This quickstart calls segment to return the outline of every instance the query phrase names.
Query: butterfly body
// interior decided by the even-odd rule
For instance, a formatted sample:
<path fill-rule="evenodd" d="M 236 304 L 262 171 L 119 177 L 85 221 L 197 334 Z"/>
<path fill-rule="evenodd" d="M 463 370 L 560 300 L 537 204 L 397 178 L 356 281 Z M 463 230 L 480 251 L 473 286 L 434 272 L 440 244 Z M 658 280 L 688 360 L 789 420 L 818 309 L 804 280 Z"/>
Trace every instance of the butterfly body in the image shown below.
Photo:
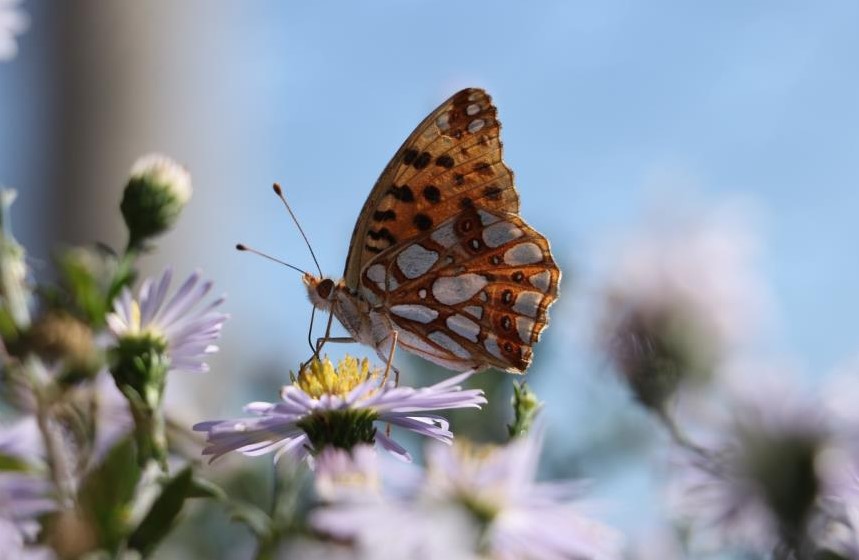
<path fill-rule="evenodd" d="M 427 117 L 409 137 L 385 169 L 366 201 L 355 227 L 343 279 L 338 282 L 308 275 L 304 278 L 313 304 L 334 314 L 356 341 L 372 346 L 383 358 L 387 357 L 396 330 L 398 346 L 445 367 L 458 371 L 495 367 L 513 373 L 523 373 L 531 361 L 532 348 L 548 321 L 548 309 L 557 297 L 560 272 L 554 262 L 547 240 L 518 216 L 519 199 L 513 184 L 513 174 L 501 159 L 500 124 L 488 94 L 479 88 L 459 91 Z"/>

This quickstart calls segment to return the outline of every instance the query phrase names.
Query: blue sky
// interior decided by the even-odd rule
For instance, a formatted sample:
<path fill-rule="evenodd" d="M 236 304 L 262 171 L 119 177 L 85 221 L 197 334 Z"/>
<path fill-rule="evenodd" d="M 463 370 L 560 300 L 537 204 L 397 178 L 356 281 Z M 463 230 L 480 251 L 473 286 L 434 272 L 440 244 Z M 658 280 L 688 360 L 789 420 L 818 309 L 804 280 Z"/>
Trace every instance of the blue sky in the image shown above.
<path fill-rule="evenodd" d="M 21 190 L 19 237 L 45 247 L 40 220 L 56 188 L 78 189 L 110 208 L 130 164 L 140 154 L 157 148 L 188 165 L 197 189 L 184 221 L 165 241 L 167 252 L 146 261 L 151 271 L 170 261 L 182 273 L 201 266 L 228 294 L 233 320 L 226 330 L 219 367 L 230 380 L 275 363 L 291 363 L 303 357 L 308 305 L 296 274 L 231 249 L 235 242 L 244 241 L 308 269 L 312 265 L 297 233 L 270 192 L 271 182 L 282 182 L 328 274 L 340 275 L 356 214 L 388 159 L 425 114 L 462 86 L 486 87 L 498 105 L 507 164 L 515 171 L 525 219 L 551 239 L 559 261 L 586 282 L 606 238 L 634 227 L 654 204 L 672 206 L 672 199 L 653 195 L 667 188 L 693 198 L 703 209 L 737 199 L 750 208 L 765 247 L 759 264 L 775 298 L 778 322 L 768 351 L 796 362 L 807 377 L 823 376 L 857 355 L 859 200 L 859 33 L 859 4 L 849 1 L 800 2 L 444 1 L 314 2 L 160 2 L 130 7 L 86 8 L 70 46 L 78 71 L 76 97 L 64 109 L 73 111 L 90 175 L 107 179 L 94 187 L 72 177 L 69 184 L 46 184 L 39 157 L 53 139 L 50 88 L 61 71 L 51 63 L 52 36 L 64 28 L 49 3 L 24 2 L 33 19 L 17 60 L 0 66 L 0 179 Z M 121 231 L 118 219 L 105 211 L 85 225 L 83 237 L 113 238 Z M 210 412 L 236 411 L 236 403 L 222 395 L 200 406 Z M 558 352 L 546 360 L 546 371 L 574 359 Z M 547 406 L 562 409 L 570 400 L 555 393 Z M 572 312 L 561 301 L 556 316 Z M 582 357 L 583 370 L 597 362 Z"/>

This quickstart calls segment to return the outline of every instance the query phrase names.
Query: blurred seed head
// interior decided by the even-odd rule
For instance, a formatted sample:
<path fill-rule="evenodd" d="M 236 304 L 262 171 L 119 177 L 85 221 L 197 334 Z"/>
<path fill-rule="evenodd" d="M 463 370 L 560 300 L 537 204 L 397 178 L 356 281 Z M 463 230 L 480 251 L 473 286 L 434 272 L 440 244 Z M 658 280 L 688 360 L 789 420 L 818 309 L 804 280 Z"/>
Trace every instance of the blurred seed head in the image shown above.
<path fill-rule="evenodd" d="M 47 362 L 58 364 L 61 370 L 60 377 L 71 382 L 95 376 L 102 364 L 101 355 L 94 342 L 93 333 L 89 326 L 75 317 L 63 311 L 50 311 L 37 318 L 28 332 L 29 349 Z"/>

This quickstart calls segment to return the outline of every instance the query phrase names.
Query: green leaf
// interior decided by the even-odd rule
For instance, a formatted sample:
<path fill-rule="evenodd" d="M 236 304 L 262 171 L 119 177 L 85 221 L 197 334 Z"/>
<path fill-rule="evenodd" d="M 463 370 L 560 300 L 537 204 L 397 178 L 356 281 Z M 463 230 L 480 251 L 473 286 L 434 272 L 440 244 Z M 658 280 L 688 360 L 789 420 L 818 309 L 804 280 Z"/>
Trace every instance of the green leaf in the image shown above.
<path fill-rule="evenodd" d="M 125 537 L 128 529 L 127 525 L 130 506 L 141 473 L 136 460 L 134 445 L 129 437 L 116 444 L 101 464 L 88 474 L 81 486 L 79 493 L 79 503 L 98 531 L 100 546 L 112 551 L 117 550 Z"/>
<path fill-rule="evenodd" d="M 23 472 L 21 473 L 32 472 L 35 470 L 33 466 L 28 461 L 16 456 L 0 453 L 0 471 L 5 472 Z"/>
<path fill-rule="evenodd" d="M 170 532 L 186 500 L 194 488 L 193 474 L 190 466 L 184 469 L 165 483 L 159 496 L 152 505 L 150 510 L 130 537 L 128 543 L 130 548 L 137 550 L 145 557 L 152 553 L 161 540 Z"/>

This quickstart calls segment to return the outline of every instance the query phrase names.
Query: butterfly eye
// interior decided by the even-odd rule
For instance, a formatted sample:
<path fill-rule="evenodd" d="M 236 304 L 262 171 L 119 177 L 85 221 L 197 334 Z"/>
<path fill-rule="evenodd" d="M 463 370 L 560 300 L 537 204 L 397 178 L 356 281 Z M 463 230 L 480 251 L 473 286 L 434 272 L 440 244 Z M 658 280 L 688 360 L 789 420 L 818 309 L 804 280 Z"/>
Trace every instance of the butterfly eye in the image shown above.
<path fill-rule="evenodd" d="M 320 298 L 327 300 L 332 293 L 334 288 L 334 284 L 333 280 L 329 279 L 324 279 L 317 285 L 316 290 Z"/>

